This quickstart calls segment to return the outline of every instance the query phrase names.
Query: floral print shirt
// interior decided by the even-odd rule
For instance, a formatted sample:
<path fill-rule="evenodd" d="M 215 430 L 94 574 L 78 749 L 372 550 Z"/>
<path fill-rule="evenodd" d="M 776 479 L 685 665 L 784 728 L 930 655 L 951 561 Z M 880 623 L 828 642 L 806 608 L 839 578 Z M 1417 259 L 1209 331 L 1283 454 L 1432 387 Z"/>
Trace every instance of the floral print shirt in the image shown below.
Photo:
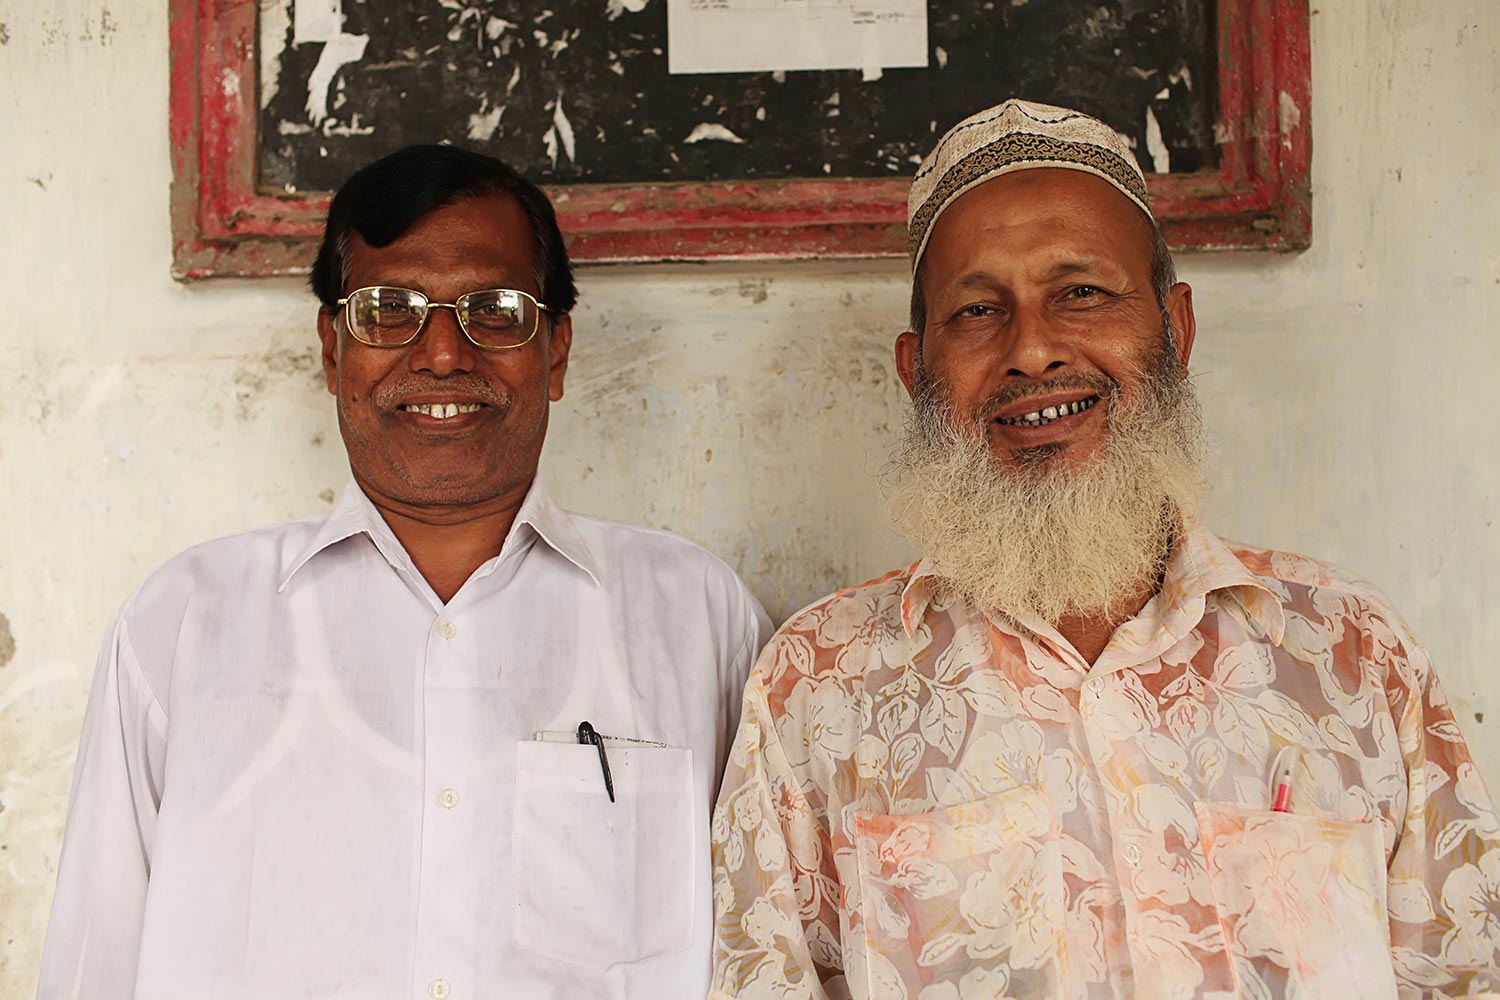
<path fill-rule="evenodd" d="M 1500 825 L 1426 654 L 1381 593 L 1349 573 L 1305 558 L 1227 543 L 1191 521 L 1184 526 L 1159 593 L 1118 630 L 1092 666 L 1050 625 L 987 616 L 937 595 L 925 562 L 824 599 L 792 618 L 770 643 L 753 673 L 712 827 L 717 930 L 713 998 L 856 998 L 940 1000 L 1005 997 L 1398 997 L 1474 995 L 1500 989 Z M 1290 808 L 1274 812 L 1274 773 L 1289 773 Z"/>

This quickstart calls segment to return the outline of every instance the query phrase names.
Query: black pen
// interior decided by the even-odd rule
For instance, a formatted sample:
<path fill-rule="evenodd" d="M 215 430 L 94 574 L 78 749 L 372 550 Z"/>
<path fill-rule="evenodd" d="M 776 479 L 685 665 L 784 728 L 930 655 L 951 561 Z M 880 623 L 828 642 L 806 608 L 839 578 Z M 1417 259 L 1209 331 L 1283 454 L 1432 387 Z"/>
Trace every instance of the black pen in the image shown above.
<path fill-rule="evenodd" d="M 604 738 L 594 730 L 590 722 L 585 720 L 579 724 L 577 731 L 578 743 L 583 744 L 593 744 L 597 749 L 606 789 L 609 798 L 612 804 L 615 800 L 612 778 L 604 745 Z"/>

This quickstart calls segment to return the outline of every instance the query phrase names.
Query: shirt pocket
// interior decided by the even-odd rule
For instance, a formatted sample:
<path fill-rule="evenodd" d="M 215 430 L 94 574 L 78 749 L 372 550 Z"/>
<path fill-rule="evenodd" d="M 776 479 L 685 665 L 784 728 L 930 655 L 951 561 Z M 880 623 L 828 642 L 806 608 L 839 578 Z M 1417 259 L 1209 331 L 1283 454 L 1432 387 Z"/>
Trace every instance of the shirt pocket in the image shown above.
<path fill-rule="evenodd" d="M 922 814 L 890 815 L 859 811 L 853 814 L 858 872 L 858 911 L 863 932 L 868 996 L 914 996 L 933 984 L 950 983 L 961 996 L 1060 996 L 1065 989 L 1064 904 L 1061 848 L 1050 800 L 1041 786 L 1023 786 L 998 796 Z"/>
<path fill-rule="evenodd" d="M 1195 805 L 1207 874 L 1240 996 L 1396 997 L 1386 902 L 1386 867 L 1383 836 L 1379 824 L 1327 816 L 1273 812 L 1230 803 L 1199 802 Z"/>
<path fill-rule="evenodd" d="M 692 939 L 695 892 L 695 836 L 699 823 L 691 749 L 610 744 L 606 749 L 615 791 L 615 802 L 607 796 L 597 748 L 590 746 L 523 741 L 518 744 L 513 856 L 516 905 L 514 935 L 517 945 L 529 951 L 597 971 L 670 953 L 687 947 Z"/>

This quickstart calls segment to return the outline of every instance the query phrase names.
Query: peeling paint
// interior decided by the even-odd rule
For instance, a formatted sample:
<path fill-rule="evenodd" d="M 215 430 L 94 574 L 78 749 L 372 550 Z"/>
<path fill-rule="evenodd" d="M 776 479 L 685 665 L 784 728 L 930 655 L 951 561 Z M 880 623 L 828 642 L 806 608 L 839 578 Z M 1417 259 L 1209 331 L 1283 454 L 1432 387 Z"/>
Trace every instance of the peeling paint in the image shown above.
<path fill-rule="evenodd" d="M 1152 161 L 1154 172 L 1161 174 L 1170 173 L 1170 152 L 1163 139 L 1160 124 L 1152 108 L 1148 105 L 1146 109 L 1146 122 L 1145 133 L 1147 149 Z"/>
<path fill-rule="evenodd" d="M 326 42 L 341 33 L 343 21 L 341 0 L 296 0 L 293 6 L 294 26 L 293 44 L 299 45 L 314 42 Z"/>
<path fill-rule="evenodd" d="M 369 36 L 340 34 L 327 41 L 309 78 L 306 109 L 309 120 L 315 123 L 322 123 L 329 115 L 329 91 L 339 70 L 345 65 L 363 59 Z"/>
<path fill-rule="evenodd" d="M 646 8 L 648 0 L 607 0 L 605 12 L 607 20 L 614 21 L 624 12 L 639 13 Z"/>
<path fill-rule="evenodd" d="M 1301 111 L 1296 102 L 1289 93 L 1283 91 L 1279 93 L 1278 104 L 1278 114 L 1280 129 L 1283 136 L 1288 135 L 1301 125 Z"/>
<path fill-rule="evenodd" d="M 558 145 L 560 144 L 571 163 L 578 158 L 574 156 L 573 137 L 573 123 L 567 120 L 567 114 L 562 107 L 562 93 L 558 90 L 558 96 L 552 104 L 552 125 L 541 138 L 547 148 L 547 159 L 552 160 L 553 169 L 558 165 Z"/>
<path fill-rule="evenodd" d="M 259 107 L 263 110 L 268 107 L 279 91 L 282 54 L 285 50 L 292 27 L 290 4 L 292 0 L 261 0 L 259 7 L 259 76 L 260 84 Z"/>
<path fill-rule="evenodd" d="M 692 144 L 704 141 L 718 141 L 736 144 L 743 144 L 744 140 L 728 128 L 718 123 L 697 123 L 683 141 L 684 144 Z"/>

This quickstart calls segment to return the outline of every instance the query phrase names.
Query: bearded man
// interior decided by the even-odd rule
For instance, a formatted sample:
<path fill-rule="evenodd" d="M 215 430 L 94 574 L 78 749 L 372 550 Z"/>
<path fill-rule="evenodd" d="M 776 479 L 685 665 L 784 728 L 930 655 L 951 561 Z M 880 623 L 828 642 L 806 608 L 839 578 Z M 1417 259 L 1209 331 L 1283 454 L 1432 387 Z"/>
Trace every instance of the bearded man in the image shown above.
<path fill-rule="evenodd" d="M 1072 111 L 1012 100 L 956 125 L 921 167 L 911 188 L 912 328 L 896 340 L 896 361 L 914 408 L 889 487 L 897 521 L 925 555 L 916 565 L 818 601 L 783 626 L 754 669 L 715 816 L 716 998 L 1216 997 L 1457 995 L 1500 989 L 1500 826 L 1426 656 L 1388 601 L 1366 582 L 1324 563 L 1220 540 L 1194 518 L 1203 467 L 1199 410 L 1186 372 L 1195 334 L 1191 288 L 1176 281 L 1133 156 L 1108 126 Z"/>

